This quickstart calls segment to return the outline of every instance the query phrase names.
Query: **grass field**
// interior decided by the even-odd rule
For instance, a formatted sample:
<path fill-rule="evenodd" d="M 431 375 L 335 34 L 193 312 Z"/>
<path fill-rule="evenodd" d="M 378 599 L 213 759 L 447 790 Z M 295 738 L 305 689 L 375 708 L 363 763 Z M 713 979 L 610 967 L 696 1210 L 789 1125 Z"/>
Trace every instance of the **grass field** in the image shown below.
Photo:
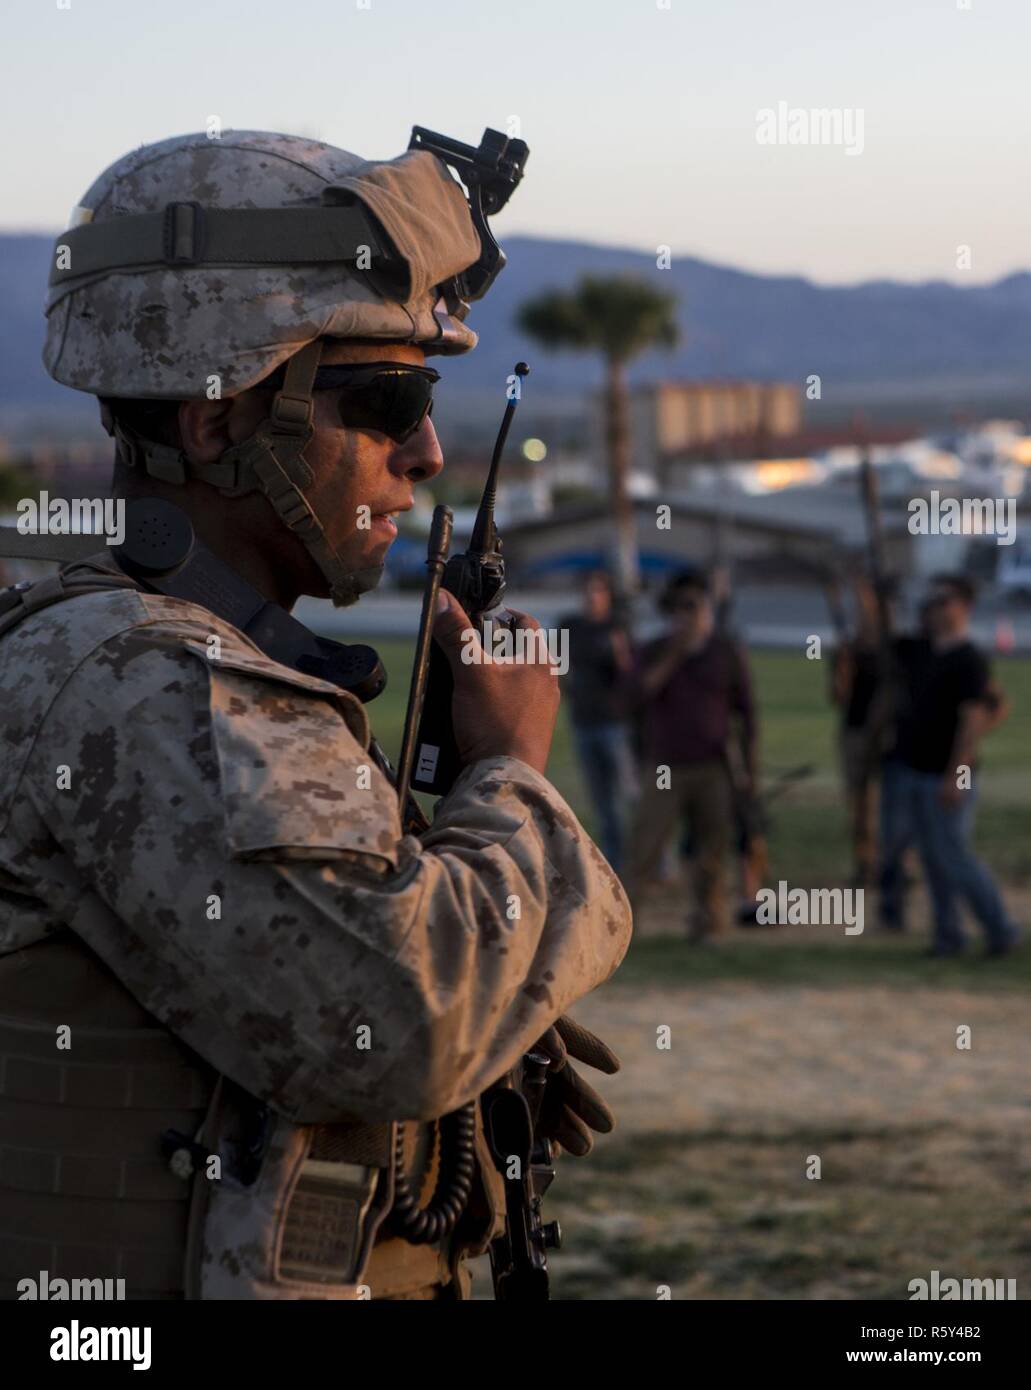
<path fill-rule="evenodd" d="M 811 778 L 776 801 L 770 845 L 772 876 L 800 886 L 837 883 L 848 866 L 846 827 L 836 763 L 834 715 L 826 699 L 826 663 L 806 660 L 802 654 L 763 652 L 754 655 L 753 666 L 760 708 L 763 765 L 769 775 L 803 764 L 816 765 Z M 977 836 L 978 851 L 1008 882 L 1031 886 L 1031 659 L 1009 659 L 998 662 L 998 674 L 1014 708 L 1007 722 L 985 741 Z M 388 689 L 368 710 L 378 736 L 392 758 L 398 750 L 410 675 L 411 645 L 385 640 L 377 645 L 390 674 Z M 547 773 L 589 829 L 593 829 L 593 815 L 578 774 L 566 718 L 561 714 Z"/>
<path fill-rule="evenodd" d="M 925 923 L 918 908 L 910 935 L 886 939 L 870 927 L 856 938 L 826 927 L 738 933 L 716 950 L 691 949 L 682 936 L 683 890 L 673 885 L 658 893 L 617 976 L 576 1007 L 576 1016 L 605 1037 L 623 1058 L 623 1072 L 598 1083 L 619 1115 L 619 1126 L 586 1161 L 563 1157 L 546 1209 L 564 1225 L 566 1247 L 551 1260 L 555 1297 L 573 1299 L 654 1299 L 665 1284 L 676 1299 L 907 1299 L 910 1279 L 931 1277 L 1016 1278 L 1018 1298 L 1031 1292 L 1031 1027 L 1031 947 L 999 961 L 924 961 Z M 759 653 L 754 660 L 766 770 L 815 763 L 815 775 L 777 803 L 771 838 L 771 880 L 825 887 L 844 882 L 849 863 L 823 666 L 798 655 Z M 1031 661 L 1010 659 L 998 667 L 1015 712 L 985 744 L 977 842 L 1026 928 L 1031 904 Z M 392 756 L 398 745 L 409 672 L 406 646 L 387 642 L 379 647 L 391 673 L 392 687 L 370 710 L 377 732 Z M 587 825 L 591 823 L 564 719 L 558 728 L 548 773 Z M 670 1049 L 656 1048 L 656 1028 L 671 1029 Z M 962 1025 L 972 1030 L 969 1050 L 955 1045 Z M 820 1159 L 821 1177 L 809 1178 L 813 1156 Z"/>

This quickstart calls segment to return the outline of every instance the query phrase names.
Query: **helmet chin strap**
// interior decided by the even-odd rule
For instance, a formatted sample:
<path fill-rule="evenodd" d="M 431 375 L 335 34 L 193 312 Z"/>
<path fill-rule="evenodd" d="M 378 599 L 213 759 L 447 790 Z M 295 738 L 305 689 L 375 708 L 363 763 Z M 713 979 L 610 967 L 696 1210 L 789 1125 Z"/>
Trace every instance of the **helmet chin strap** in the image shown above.
<path fill-rule="evenodd" d="M 207 465 L 191 464 L 183 451 L 137 438 L 119 424 L 112 428 L 125 461 L 166 482 L 183 483 L 191 476 L 215 486 L 224 496 L 237 497 L 260 489 L 266 496 L 283 524 L 304 544 L 330 588 L 330 598 L 335 606 L 348 607 L 382 580 L 383 565 L 356 570 L 349 569 L 329 541 L 323 525 L 304 492 L 314 482 L 314 473 L 303 454 L 315 433 L 312 389 L 322 352 L 322 341 L 316 338 L 287 361 L 283 385 L 276 393 L 268 416 L 249 439 L 224 451 L 216 463 Z"/>
<path fill-rule="evenodd" d="M 315 433 L 312 388 L 322 352 L 322 342 L 317 338 L 288 360 L 282 387 L 276 392 L 269 415 L 250 439 L 225 451 L 219 461 L 219 468 L 237 465 L 234 491 L 262 490 L 284 525 L 303 542 L 329 586 L 331 599 L 335 606 L 351 606 L 362 593 L 379 582 L 383 567 L 356 572 L 348 569 L 328 540 L 323 525 L 303 491 L 314 481 L 314 474 L 303 454 Z"/>

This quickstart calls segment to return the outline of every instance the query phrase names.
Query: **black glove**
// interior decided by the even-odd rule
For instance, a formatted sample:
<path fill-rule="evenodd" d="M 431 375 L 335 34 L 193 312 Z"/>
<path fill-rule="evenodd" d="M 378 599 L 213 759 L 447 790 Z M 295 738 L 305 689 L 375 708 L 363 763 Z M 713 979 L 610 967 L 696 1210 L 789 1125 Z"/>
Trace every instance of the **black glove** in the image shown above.
<path fill-rule="evenodd" d="M 606 1103 L 571 1065 L 570 1057 L 606 1074 L 613 1074 L 620 1069 L 620 1060 L 599 1038 L 567 1016 L 561 1016 L 536 1045 L 535 1049 L 545 1053 L 552 1059 L 537 1125 L 540 1134 L 560 1144 L 563 1149 L 577 1157 L 590 1153 L 594 1143 L 591 1131 L 608 1134 L 615 1126 L 615 1116 Z"/>

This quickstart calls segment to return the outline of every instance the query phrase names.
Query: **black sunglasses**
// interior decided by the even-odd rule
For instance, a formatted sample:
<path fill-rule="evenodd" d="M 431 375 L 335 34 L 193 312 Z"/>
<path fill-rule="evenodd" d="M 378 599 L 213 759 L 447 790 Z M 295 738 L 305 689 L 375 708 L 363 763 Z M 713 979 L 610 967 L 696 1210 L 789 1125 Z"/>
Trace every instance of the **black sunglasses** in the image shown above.
<path fill-rule="evenodd" d="M 415 433 L 432 410 L 432 391 L 441 374 L 432 369 L 403 363 L 385 362 L 323 365 L 317 369 L 312 390 L 339 392 L 338 407 L 341 423 L 347 428 L 374 430 L 385 434 L 398 443 L 403 443 Z M 284 369 L 279 369 L 262 385 L 281 386 Z"/>

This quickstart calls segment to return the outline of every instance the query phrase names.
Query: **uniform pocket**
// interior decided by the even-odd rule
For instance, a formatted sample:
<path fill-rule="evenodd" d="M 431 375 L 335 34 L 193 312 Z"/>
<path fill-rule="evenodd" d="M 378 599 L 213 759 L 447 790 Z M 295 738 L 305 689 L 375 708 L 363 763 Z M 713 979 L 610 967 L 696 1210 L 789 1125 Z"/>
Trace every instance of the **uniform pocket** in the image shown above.
<path fill-rule="evenodd" d="M 401 829 L 395 791 L 367 751 L 368 726 L 363 708 L 354 697 L 320 680 L 297 673 L 257 655 L 235 651 L 210 661 L 202 643 L 189 641 L 184 645 L 203 661 L 208 673 L 210 729 L 220 776 L 228 852 L 237 859 L 336 859 L 357 855 L 377 859 L 381 865 L 396 868 Z"/>

